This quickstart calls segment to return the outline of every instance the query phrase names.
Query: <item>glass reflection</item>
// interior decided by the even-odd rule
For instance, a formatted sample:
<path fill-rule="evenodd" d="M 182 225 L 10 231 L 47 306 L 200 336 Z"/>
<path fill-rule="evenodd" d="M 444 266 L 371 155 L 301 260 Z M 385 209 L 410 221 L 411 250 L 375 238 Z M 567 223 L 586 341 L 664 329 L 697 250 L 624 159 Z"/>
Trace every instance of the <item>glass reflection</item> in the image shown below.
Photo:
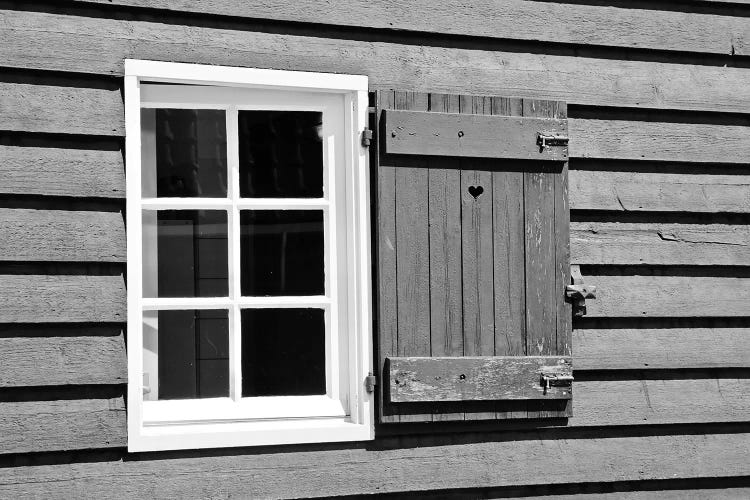
<path fill-rule="evenodd" d="M 226 119 L 224 110 L 194 109 L 141 109 L 142 145 L 142 189 L 144 197 L 218 197 L 223 198 L 227 196 Z"/>
<path fill-rule="evenodd" d="M 225 211 L 215 210 L 164 210 L 164 211 L 143 211 L 143 297 L 215 297 L 228 295 L 228 264 L 227 215 Z"/>
<path fill-rule="evenodd" d="M 143 333 L 144 345 L 144 401 L 222 397 L 229 397 L 228 314 L 227 310 L 187 310 L 183 311 L 144 311 Z"/>

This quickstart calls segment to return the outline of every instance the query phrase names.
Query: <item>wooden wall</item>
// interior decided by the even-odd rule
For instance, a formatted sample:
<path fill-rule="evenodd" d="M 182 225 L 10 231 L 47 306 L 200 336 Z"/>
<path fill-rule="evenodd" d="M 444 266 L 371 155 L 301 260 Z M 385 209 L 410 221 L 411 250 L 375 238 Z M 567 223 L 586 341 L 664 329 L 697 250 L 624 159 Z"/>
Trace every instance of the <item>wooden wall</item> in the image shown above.
<path fill-rule="evenodd" d="M 324 496 L 416 492 L 459 498 L 590 494 L 599 498 L 750 496 L 750 379 L 750 4 L 745 0 L 704 0 L 634 3 L 619 0 L 570 3 L 520 0 L 451 2 L 346 0 L 314 1 L 71 0 L 52 2 L 1 2 L 0 9 L 0 435 L 0 498 L 143 498 Z M 571 261 L 581 265 L 586 282 L 597 285 L 600 293 L 574 331 L 575 415 L 566 427 L 545 423 L 436 423 L 381 426 L 375 442 L 136 454 L 125 453 L 125 251 L 122 72 L 125 58 L 366 74 L 373 88 L 562 100 L 569 102 L 570 146 Z"/>

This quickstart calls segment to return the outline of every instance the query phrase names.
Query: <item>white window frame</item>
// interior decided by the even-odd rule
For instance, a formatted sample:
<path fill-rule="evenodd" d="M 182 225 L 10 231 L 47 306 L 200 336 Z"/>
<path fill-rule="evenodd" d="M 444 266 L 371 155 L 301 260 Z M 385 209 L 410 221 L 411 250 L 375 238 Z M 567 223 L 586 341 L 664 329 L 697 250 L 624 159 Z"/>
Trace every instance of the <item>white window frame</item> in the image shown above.
<path fill-rule="evenodd" d="M 128 280 L 128 451 L 141 451 L 364 440 L 374 439 L 373 394 L 365 391 L 365 378 L 372 370 L 369 171 L 367 150 L 359 143 L 359 134 L 366 127 L 368 82 L 365 76 L 345 75 L 132 60 L 125 60 L 125 90 Z M 201 208 L 227 210 L 230 242 L 229 249 L 230 269 L 239 269 L 239 231 L 233 238 L 231 227 L 239 227 L 239 209 L 322 209 L 324 213 L 326 261 L 326 295 L 303 297 L 239 297 L 239 276 L 229 275 L 229 298 L 143 298 L 142 211 L 172 209 Z M 207 85 L 206 96 L 216 87 L 224 87 L 223 94 L 240 96 L 223 103 L 178 101 L 184 106 L 231 110 L 227 115 L 228 157 L 228 198 L 143 198 L 141 183 L 141 107 L 173 107 L 174 102 L 145 101 L 141 85 L 152 83 L 187 84 L 194 94 Z M 236 120 L 229 119 L 239 109 L 319 109 L 315 102 L 332 98 L 344 104 L 333 109 L 342 111 L 344 145 L 334 142 L 335 154 L 324 146 L 325 165 L 334 163 L 337 173 L 325 166 L 326 189 L 322 199 L 239 199 L 239 169 Z M 229 313 L 230 397 L 164 401 L 144 401 L 143 312 L 169 309 L 227 309 Z M 326 310 L 326 395 L 241 398 L 241 374 L 234 369 L 241 352 L 241 333 L 237 327 L 240 308 L 314 307 Z M 275 100 L 267 106 L 255 104 L 243 105 L 242 96 L 263 95 Z M 309 106 L 283 104 L 284 96 L 308 96 L 315 92 Z"/>

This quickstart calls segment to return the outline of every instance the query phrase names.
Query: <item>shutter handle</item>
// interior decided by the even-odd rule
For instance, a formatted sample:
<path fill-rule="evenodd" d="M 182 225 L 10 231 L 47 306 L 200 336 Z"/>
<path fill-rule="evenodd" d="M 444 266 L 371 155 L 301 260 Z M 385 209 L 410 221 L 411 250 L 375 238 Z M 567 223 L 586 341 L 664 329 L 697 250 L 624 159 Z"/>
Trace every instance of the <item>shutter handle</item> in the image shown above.
<path fill-rule="evenodd" d="M 573 317 L 583 317 L 586 313 L 586 308 L 585 299 L 596 299 L 596 286 L 584 284 L 579 265 L 573 265 L 571 268 L 571 276 L 572 284 L 566 286 L 566 297 L 572 302 L 573 308 Z"/>

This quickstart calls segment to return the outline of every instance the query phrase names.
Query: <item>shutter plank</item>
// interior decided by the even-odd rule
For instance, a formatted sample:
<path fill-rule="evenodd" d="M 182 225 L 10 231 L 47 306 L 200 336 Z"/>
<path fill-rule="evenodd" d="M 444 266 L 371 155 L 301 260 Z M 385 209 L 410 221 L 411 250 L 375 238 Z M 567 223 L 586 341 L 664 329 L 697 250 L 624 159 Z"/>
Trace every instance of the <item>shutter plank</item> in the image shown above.
<path fill-rule="evenodd" d="M 431 344 L 431 356 L 462 356 L 464 352 L 463 323 L 463 297 L 461 267 L 462 250 L 461 227 L 461 177 L 458 160 L 454 158 L 430 158 L 428 175 L 429 181 L 430 291 L 430 300 L 431 322 L 430 326 Z M 447 94 L 429 94 L 431 112 L 459 113 L 459 96 Z M 436 412 L 432 415 L 434 421 L 447 421 L 464 420 L 465 416 L 463 412 L 456 413 Z"/>

